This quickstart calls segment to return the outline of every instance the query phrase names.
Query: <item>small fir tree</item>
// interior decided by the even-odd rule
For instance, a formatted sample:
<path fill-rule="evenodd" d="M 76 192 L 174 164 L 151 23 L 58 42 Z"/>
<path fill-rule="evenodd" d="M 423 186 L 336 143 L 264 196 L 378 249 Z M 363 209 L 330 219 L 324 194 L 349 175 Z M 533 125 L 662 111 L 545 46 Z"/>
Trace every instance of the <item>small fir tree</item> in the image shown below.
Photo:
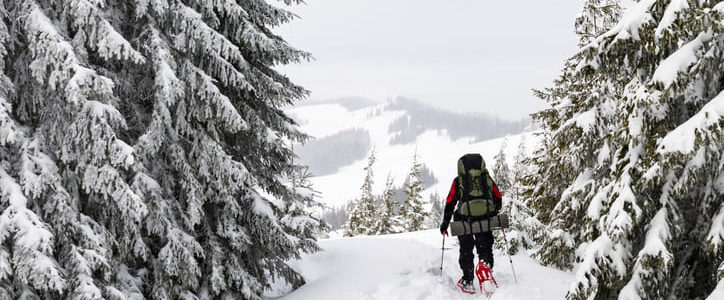
<path fill-rule="evenodd" d="M 389 174 L 386 181 L 385 188 L 380 198 L 379 196 L 378 212 L 374 229 L 375 234 L 380 235 L 401 232 L 401 229 L 399 217 L 395 214 L 396 210 L 396 203 L 392 200 L 395 190 L 391 176 Z"/>
<path fill-rule="evenodd" d="M 509 228 L 505 230 L 507 238 L 507 248 L 502 235 L 496 232 L 494 247 L 503 251 L 507 249 L 511 255 L 515 254 L 521 249 L 533 249 L 537 248 L 536 237 L 545 229 L 542 223 L 535 218 L 532 210 L 524 202 L 514 197 L 504 197 L 503 206 L 500 212 L 508 215 L 510 224 Z"/>
<path fill-rule="evenodd" d="M 427 223 L 426 224 L 425 228 L 437 228 L 441 222 L 443 217 L 444 209 L 444 200 L 437 192 L 433 192 L 435 193 L 430 194 L 428 202 L 431 203 L 431 208 Z"/>
<path fill-rule="evenodd" d="M 304 249 L 310 249 L 314 251 L 319 251 L 320 249 L 316 243 L 316 237 L 320 237 L 327 236 L 330 227 L 317 212 L 323 209 L 323 205 L 315 199 L 318 197 L 319 192 L 314 190 L 311 179 L 313 175 L 309 170 L 309 166 L 295 166 L 291 175 L 292 195 L 297 195 L 297 201 L 287 201 L 282 209 L 282 216 L 279 223 L 287 233 L 300 238 L 297 242 L 298 246 Z M 286 276 L 298 276 L 298 280 L 303 282 L 303 278 L 299 275 L 295 273 L 291 273 Z"/>
<path fill-rule="evenodd" d="M 413 162 L 411 170 L 408 177 L 408 182 L 404 190 L 406 198 L 400 207 L 400 211 L 399 213 L 403 228 L 407 231 L 416 231 L 424 229 L 425 220 L 429 217 L 429 212 L 426 210 L 424 202 L 422 199 L 423 184 L 420 178 L 421 170 L 420 172 L 421 165 L 417 159 L 417 152 L 413 156 Z"/>
<path fill-rule="evenodd" d="M 526 134 L 521 134 L 520 142 L 518 146 L 518 150 L 514 159 L 514 166 L 512 172 L 512 185 L 511 189 L 510 196 L 515 197 L 517 199 L 521 199 L 521 192 L 525 189 L 524 184 L 524 178 L 528 175 L 529 171 L 528 169 L 529 167 L 530 161 L 528 160 L 526 146 Z"/>
<path fill-rule="evenodd" d="M 374 177 L 373 167 L 376 160 L 374 148 L 370 153 L 366 167 L 364 169 L 366 175 L 363 183 L 360 189 L 361 193 L 360 197 L 353 202 L 349 214 L 349 218 L 343 227 L 345 236 L 366 235 L 375 234 L 375 224 L 377 216 L 377 210 L 376 206 L 377 202 L 376 197 L 372 192 Z"/>
<path fill-rule="evenodd" d="M 509 215 L 510 228 L 506 230 L 508 242 L 508 250 L 511 255 L 515 254 L 521 249 L 534 249 L 538 247 L 536 241 L 538 236 L 546 230 L 541 222 L 535 218 L 534 211 L 529 208 L 526 199 L 520 197 L 520 191 L 525 179 L 529 174 L 528 167 L 529 161 L 526 156 L 525 143 L 525 135 L 521 135 L 520 143 L 518 147 L 518 151 L 514 159 L 515 163 L 512 176 L 512 186 L 507 194 L 504 194 L 503 205 L 501 212 Z M 505 250 L 505 242 L 501 234 L 497 234 L 494 246 L 498 249 Z"/>
<path fill-rule="evenodd" d="M 500 149 L 498 153 L 494 158 L 495 162 L 493 170 L 493 173 L 495 177 L 496 183 L 501 193 L 505 194 L 509 194 L 511 190 L 512 186 L 512 175 L 508 164 L 506 155 L 505 150 L 507 147 L 507 136 L 502 144 Z"/>
<path fill-rule="evenodd" d="M 329 207 L 326 209 L 323 215 L 323 219 L 330 228 L 330 230 L 336 230 L 341 228 L 345 224 L 348 219 L 347 215 L 349 210 L 349 203 L 344 204 L 339 206 Z"/>

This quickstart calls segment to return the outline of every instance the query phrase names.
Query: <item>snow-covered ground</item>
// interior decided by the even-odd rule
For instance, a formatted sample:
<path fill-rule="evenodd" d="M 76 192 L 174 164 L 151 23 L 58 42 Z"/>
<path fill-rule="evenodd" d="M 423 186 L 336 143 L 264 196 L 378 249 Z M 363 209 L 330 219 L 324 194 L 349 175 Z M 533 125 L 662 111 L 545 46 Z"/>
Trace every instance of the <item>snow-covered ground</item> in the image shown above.
<path fill-rule="evenodd" d="M 522 134 L 473 143 L 473 138 L 451 139 L 449 134 L 444 130 L 429 130 L 417 137 L 414 143 L 393 145 L 389 141 L 396 132 L 389 132 L 390 123 L 405 115 L 405 111 L 382 111 L 384 104 L 350 111 L 340 104 L 327 103 L 292 108 L 286 111 L 297 118 L 303 131 L 319 139 L 350 128 L 362 128 L 369 132 L 372 145 L 376 150 L 375 181 L 373 191 L 380 194 L 384 188 L 384 181 L 389 173 L 397 186 L 401 185 L 410 171 L 413 155 L 416 150 L 420 161 L 427 166 L 438 180 L 437 184 L 426 189 L 423 194 L 424 199 L 435 192 L 442 197 L 446 196 L 453 178 L 456 174 L 457 159 L 467 153 L 481 153 L 491 171 L 494 164 L 494 157 L 500 149 L 503 143 L 507 138 L 506 154 L 510 164 L 524 136 L 527 153 L 532 152 L 538 142 L 538 137 L 529 132 Z M 334 206 L 343 204 L 359 195 L 359 189 L 363 182 L 365 174 L 363 170 L 367 163 L 367 157 L 341 168 L 334 174 L 310 178 L 315 190 L 321 193 L 321 201 L 327 205 Z"/>
<path fill-rule="evenodd" d="M 301 260 L 291 262 L 292 266 L 304 276 L 307 284 L 290 293 L 277 298 L 285 300 L 308 299 L 322 300 L 357 299 L 476 299 L 485 298 L 482 294 L 468 295 L 461 292 L 455 285 L 461 274 L 458 264 L 458 251 L 457 238 L 451 237 L 446 238 L 446 247 L 453 248 L 444 252 L 444 272 L 440 277 L 441 249 L 441 236 L 436 229 L 416 232 L 379 236 L 364 236 L 326 239 L 319 242 L 324 251 L 309 255 L 304 255 Z M 522 252 L 512 257 L 519 283 L 515 283 L 508 258 L 504 253 L 496 252 L 494 275 L 500 287 L 491 299 L 562 299 L 573 278 L 573 274 L 542 266 Z M 272 295 L 285 292 L 280 290 L 269 293 Z"/>

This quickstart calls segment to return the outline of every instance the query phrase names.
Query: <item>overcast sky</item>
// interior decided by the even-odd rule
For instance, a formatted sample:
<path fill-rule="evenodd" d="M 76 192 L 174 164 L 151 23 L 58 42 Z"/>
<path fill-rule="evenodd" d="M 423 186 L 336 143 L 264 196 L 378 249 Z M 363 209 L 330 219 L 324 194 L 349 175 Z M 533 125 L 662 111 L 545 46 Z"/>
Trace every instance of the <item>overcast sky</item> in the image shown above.
<path fill-rule="evenodd" d="M 275 30 L 294 46 L 312 53 L 316 60 L 308 63 L 281 67 L 281 71 L 312 92 L 310 99 L 325 99 L 346 96 L 361 96 L 380 102 L 400 95 L 415 98 L 437 106 L 460 112 L 473 111 L 486 113 L 508 119 L 521 118 L 544 107 L 543 103 L 532 95 L 531 88 L 542 88 L 550 85 L 561 69 L 565 59 L 574 53 L 577 41 L 573 29 L 573 22 L 582 2 L 575 0 L 307 0 L 307 4 L 291 7 L 301 18 Z"/>

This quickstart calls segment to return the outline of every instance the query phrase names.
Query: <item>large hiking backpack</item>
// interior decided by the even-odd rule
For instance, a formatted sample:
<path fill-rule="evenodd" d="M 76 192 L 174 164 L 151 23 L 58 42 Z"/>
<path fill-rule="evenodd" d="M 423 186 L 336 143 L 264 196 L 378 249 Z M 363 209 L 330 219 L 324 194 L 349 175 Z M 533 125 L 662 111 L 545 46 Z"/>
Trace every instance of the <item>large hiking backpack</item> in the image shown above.
<path fill-rule="evenodd" d="M 475 218 L 485 218 L 497 214 L 497 209 L 493 197 L 493 183 L 487 171 L 484 160 L 480 154 L 467 154 L 458 159 L 458 176 L 457 180 L 460 187 L 461 197 L 458 202 L 457 209 L 458 214 L 466 217 Z"/>

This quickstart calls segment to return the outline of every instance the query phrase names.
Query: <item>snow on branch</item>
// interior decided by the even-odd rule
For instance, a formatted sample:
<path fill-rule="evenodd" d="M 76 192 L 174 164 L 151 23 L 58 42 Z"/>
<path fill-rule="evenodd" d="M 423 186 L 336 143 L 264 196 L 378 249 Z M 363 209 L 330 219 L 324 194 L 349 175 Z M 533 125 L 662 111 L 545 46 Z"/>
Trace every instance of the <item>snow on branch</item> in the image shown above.
<path fill-rule="evenodd" d="M 202 133 L 196 133 L 199 135 L 194 142 L 188 154 L 198 157 L 194 163 L 199 176 L 203 177 L 208 183 L 213 185 L 222 180 L 229 184 L 230 188 L 227 193 L 232 194 L 239 190 L 239 183 L 251 181 L 249 172 L 245 165 L 233 159 L 218 142 L 207 135 Z"/>
<path fill-rule="evenodd" d="M 125 120 L 122 115 L 114 106 L 97 101 L 93 100 L 87 100 L 83 102 L 83 110 L 86 115 L 97 121 L 104 120 L 108 120 L 112 124 L 120 126 L 125 129 L 126 125 Z"/>
<path fill-rule="evenodd" d="M 278 26 L 288 22 L 295 18 L 295 14 L 287 10 L 271 5 L 267 1 L 259 0 L 242 1 L 242 5 L 248 10 L 254 11 L 259 13 L 250 16 L 253 22 L 261 25 L 263 24 L 273 26 Z M 303 2 L 300 0 L 283 0 L 286 5 L 290 5 L 292 1 L 298 3 Z"/>
<path fill-rule="evenodd" d="M 593 174 L 592 170 L 587 168 L 577 177 L 573 183 L 564 190 L 560 197 L 561 201 L 554 207 L 552 214 L 562 213 L 569 209 L 578 210 L 582 205 L 581 200 L 588 197 L 586 195 L 592 190 L 595 185 L 595 181 L 591 179 Z"/>
<path fill-rule="evenodd" d="M 11 144 L 15 144 L 19 138 L 17 133 L 18 129 L 17 125 L 11 116 L 12 112 L 12 106 L 5 97 L 0 97 L 0 146 L 6 146 Z"/>
<path fill-rule="evenodd" d="M 189 63 L 185 66 L 190 70 L 191 91 L 198 97 L 194 99 L 197 99 L 208 102 L 200 105 L 192 105 L 191 112 L 199 115 L 200 119 L 220 119 L 231 134 L 239 131 L 248 129 L 248 125 L 233 105 L 230 98 L 223 94 L 215 84 L 214 79 L 202 70 Z"/>
<path fill-rule="evenodd" d="M 712 224 L 708 234 L 707 235 L 706 240 L 710 248 L 713 253 L 718 253 L 724 250 L 724 202 L 719 207 L 717 212 L 712 219 Z M 724 181 L 724 175 L 720 175 L 720 181 Z"/>
<path fill-rule="evenodd" d="M 181 279 L 181 285 L 187 287 L 192 288 L 197 286 L 201 272 L 201 268 L 198 263 L 197 259 L 203 259 L 205 255 L 202 246 L 198 243 L 194 237 L 183 231 L 177 228 L 169 229 L 167 237 L 168 241 L 159 252 L 158 258 L 162 266 L 163 270 L 167 275 Z"/>
<path fill-rule="evenodd" d="M 631 5 L 626 11 L 617 25 L 607 32 L 602 35 L 597 39 L 597 43 L 601 41 L 603 38 L 614 37 L 614 39 L 611 44 L 615 43 L 616 41 L 632 39 L 636 40 L 640 40 L 639 31 L 643 25 L 653 22 L 654 20 L 649 11 L 649 10 L 656 0 L 642 0 Z"/>
<path fill-rule="evenodd" d="M 673 255 L 667 248 L 666 244 L 672 236 L 669 226 L 670 221 L 668 215 L 667 207 L 661 207 L 649 224 L 644 246 L 639 252 L 639 257 L 646 255 L 662 258 L 664 261 L 669 262 L 673 259 Z"/>
<path fill-rule="evenodd" d="M 12 246 L 12 255 L 10 259 L 13 271 L 12 275 L 18 282 L 30 285 L 39 290 L 50 290 L 61 292 L 66 288 L 66 281 L 62 276 L 62 271 L 52 256 L 53 246 L 53 234 L 48 230 L 48 226 L 31 210 L 27 208 L 27 200 L 16 180 L 9 175 L 4 169 L 0 166 L 0 207 L 6 207 L 0 214 L 0 245 L 5 244 L 7 239 L 14 239 Z M 3 268 L 3 260 L 0 256 L 0 280 L 11 273 Z M 5 252 L 0 249 L 0 253 Z"/>
<path fill-rule="evenodd" d="M 674 152 L 689 153 L 693 151 L 695 147 L 695 142 L 697 138 L 702 138 L 702 136 L 710 127 L 720 123 L 724 117 L 724 91 L 721 91 L 715 98 L 711 100 L 697 113 L 673 130 L 668 133 L 660 142 L 657 151 L 662 154 Z"/>
<path fill-rule="evenodd" d="M 614 183 L 609 183 L 604 187 L 600 188 L 593 197 L 592 197 L 587 209 L 587 216 L 593 220 L 599 220 L 602 211 L 604 207 L 604 203 L 610 199 L 609 195 L 612 189 L 613 189 Z"/>
<path fill-rule="evenodd" d="M 658 211 L 649 224 L 644 246 L 639 252 L 635 260 L 632 277 L 620 292 L 619 297 L 625 299 L 639 299 L 642 290 L 647 290 L 645 286 L 651 279 L 652 276 L 660 276 L 661 273 L 668 273 L 668 271 L 673 265 L 674 256 L 668 249 L 667 244 L 672 237 L 671 231 L 669 227 L 668 212 L 665 206 Z M 652 274 L 659 273 L 659 275 Z"/>
<path fill-rule="evenodd" d="M 184 83 L 177 77 L 174 58 L 171 54 L 169 45 L 161 37 L 159 31 L 151 26 L 143 35 L 148 37 L 149 42 L 148 51 L 152 58 L 155 73 L 154 84 L 156 89 L 155 93 L 156 99 L 162 101 L 166 106 L 170 106 L 176 103 L 176 99 L 184 95 Z"/>
<path fill-rule="evenodd" d="M 655 35 L 656 39 L 662 38 L 665 31 L 668 31 L 673 24 L 679 14 L 684 10 L 689 8 L 688 0 L 672 0 L 667 6 L 665 10 L 664 14 L 657 27 L 655 31 Z"/>
<path fill-rule="evenodd" d="M 148 54 L 153 64 L 154 80 L 154 98 L 155 98 L 151 120 L 147 130 L 138 139 L 138 141 L 134 148 L 141 153 L 140 155 L 156 153 L 167 139 L 169 134 L 173 137 L 174 133 L 171 112 L 169 108 L 176 104 L 180 98 L 184 96 L 185 86 L 183 82 L 178 78 L 175 70 L 176 64 L 174 58 L 170 52 L 170 47 L 167 42 L 162 39 L 158 30 L 148 25 L 148 29 L 141 34 L 142 38 L 147 41 L 144 49 Z"/>
<path fill-rule="evenodd" d="M 23 193 L 33 198 L 38 198 L 49 188 L 57 190 L 56 186 L 61 182 L 58 176 L 58 169 L 53 160 L 44 153 L 40 151 L 37 138 L 33 138 L 25 141 L 21 147 L 20 156 L 20 161 L 18 174 L 19 178 L 19 182 L 23 190 Z"/>
<path fill-rule="evenodd" d="M 225 27 L 223 34 L 236 43 L 240 44 L 245 51 L 260 52 L 258 56 L 275 64 L 287 64 L 300 61 L 300 58 L 309 58 L 310 54 L 295 49 L 282 39 L 274 35 L 265 25 L 278 26 L 291 20 L 295 15 L 287 10 L 270 5 L 264 1 L 248 1 L 240 3 L 230 0 L 222 0 L 202 1 L 196 0 L 193 6 L 202 12 L 205 21 L 213 28 Z M 248 14 L 249 9 L 260 13 L 254 14 Z M 224 19 L 219 19 L 218 15 L 222 15 Z"/>
<path fill-rule="evenodd" d="M 576 114 L 575 116 L 569 119 L 562 125 L 560 130 L 562 130 L 566 127 L 574 125 L 582 129 L 584 133 L 591 131 L 594 127 L 596 123 L 597 117 L 597 109 L 598 108 L 594 107 L 586 111 Z"/>
<path fill-rule="evenodd" d="M 70 77 L 72 73 L 76 71 L 76 68 L 80 68 L 79 62 L 74 53 L 71 45 L 61 37 L 52 23 L 37 5 L 32 2 L 29 6 L 29 11 L 25 20 L 25 27 L 29 41 L 29 48 L 31 56 L 35 58 L 30 64 L 30 68 L 33 76 L 41 84 L 47 83 L 50 88 L 54 90 L 58 88 L 59 80 Z M 52 66 L 49 75 L 45 72 Z"/>
<path fill-rule="evenodd" d="M 686 71 L 687 68 L 699 60 L 698 54 L 699 50 L 703 47 L 704 43 L 709 41 L 713 38 L 713 34 L 709 31 L 701 33 L 693 40 L 680 48 L 660 63 L 653 75 L 652 82 L 659 83 L 657 82 L 663 83 L 664 87 L 667 88 L 677 79 L 679 73 Z"/>
<path fill-rule="evenodd" d="M 135 0 L 135 13 L 137 18 L 141 18 L 148 13 L 148 9 L 151 8 L 151 11 L 159 17 L 165 15 L 165 12 L 168 11 L 169 5 L 168 1 L 164 0 Z"/>
<path fill-rule="evenodd" d="M 98 8 L 104 6 L 104 2 L 99 0 L 94 3 L 87 0 L 77 0 L 73 1 L 63 1 L 65 11 L 70 14 L 71 23 L 75 29 L 85 31 L 88 38 L 87 42 L 91 49 L 97 51 L 100 57 L 106 60 L 110 59 L 129 60 L 135 63 L 141 63 L 145 62 L 144 56 L 135 50 L 125 38 L 115 30 Z"/>
<path fill-rule="evenodd" d="M 131 190 L 121 174 L 114 168 L 107 164 L 99 168 L 95 166 L 91 165 L 86 166 L 83 176 L 82 187 L 88 192 L 98 193 L 106 199 L 113 200 L 124 217 L 139 223 L 148 212 L 148 208 L 141 198 Z"/>
<path fill-rule="evenodd" d="M 201 11 L 206 19 L 213 19 L 214 21 L 212 27 L 216 28 L 219 21 L 218 17 L 216 16 L 217 12 L 227 18 L 235 24 L 241 23 L 242 18 L 250 18 L 248 12 L 235 1 L 231 0 L 194 0 L 192 6 Z"/>
<path fill-rule="evenodd" d="M 220 57 L 237 67 L 243 69 L 248 69 L 249 65 L 242 55 L 238 47 L 223 35 L 208 26 L 203 20 L 201 14 L 189 7 L 179 3 L 173 12 L 173 21 L 177 29 L 182 31 L 186 34 L 176 36 L 176 47 L 182 49 L 187 49 L 191 52 L 200 51 L 207 55 L 216 56 Z"/>
<path fill-rule="evenodd" d="M 47 84 L 50 89 L 64 91 L 66 101 L 73 103 L 78 103 L 86 100 L 88 87 L 92 89 L 94 93 L 106 96 L 112 95 L 113 82 L 108 78 L 99 75 L 93 70 L 82 66 L 75 54 L 73 48 L 58 32 L 53 24 L 35 3 L 29 3 L 29 11 L 25 20 L 25 28 L 28 37 L 31 56 L 34 58 L 30 65 L 33 77 L 41 84 Z M 59 87 L 61 83 L 65 83 L 65 87 Z"/>
<path fill-rule="evenodd" d="M 582 257 L 582 261 L 579 265 L 573 282 L 570 287 L 568 296 L 575 294 L 582 296 L 596 294 L 591 292 L 597 290 L 599 285 L 604 285 L 609 282 L 599 282 L 598 279 L 602 277 L 609 278 L 613 282 L 616 277 L 622 278 L 626 276 L 627 271 L 626 262 L 630 256 L 629 251 L 620 244 L 613 242 L 607 234 L 603 233 L 587 246 Z"/>

